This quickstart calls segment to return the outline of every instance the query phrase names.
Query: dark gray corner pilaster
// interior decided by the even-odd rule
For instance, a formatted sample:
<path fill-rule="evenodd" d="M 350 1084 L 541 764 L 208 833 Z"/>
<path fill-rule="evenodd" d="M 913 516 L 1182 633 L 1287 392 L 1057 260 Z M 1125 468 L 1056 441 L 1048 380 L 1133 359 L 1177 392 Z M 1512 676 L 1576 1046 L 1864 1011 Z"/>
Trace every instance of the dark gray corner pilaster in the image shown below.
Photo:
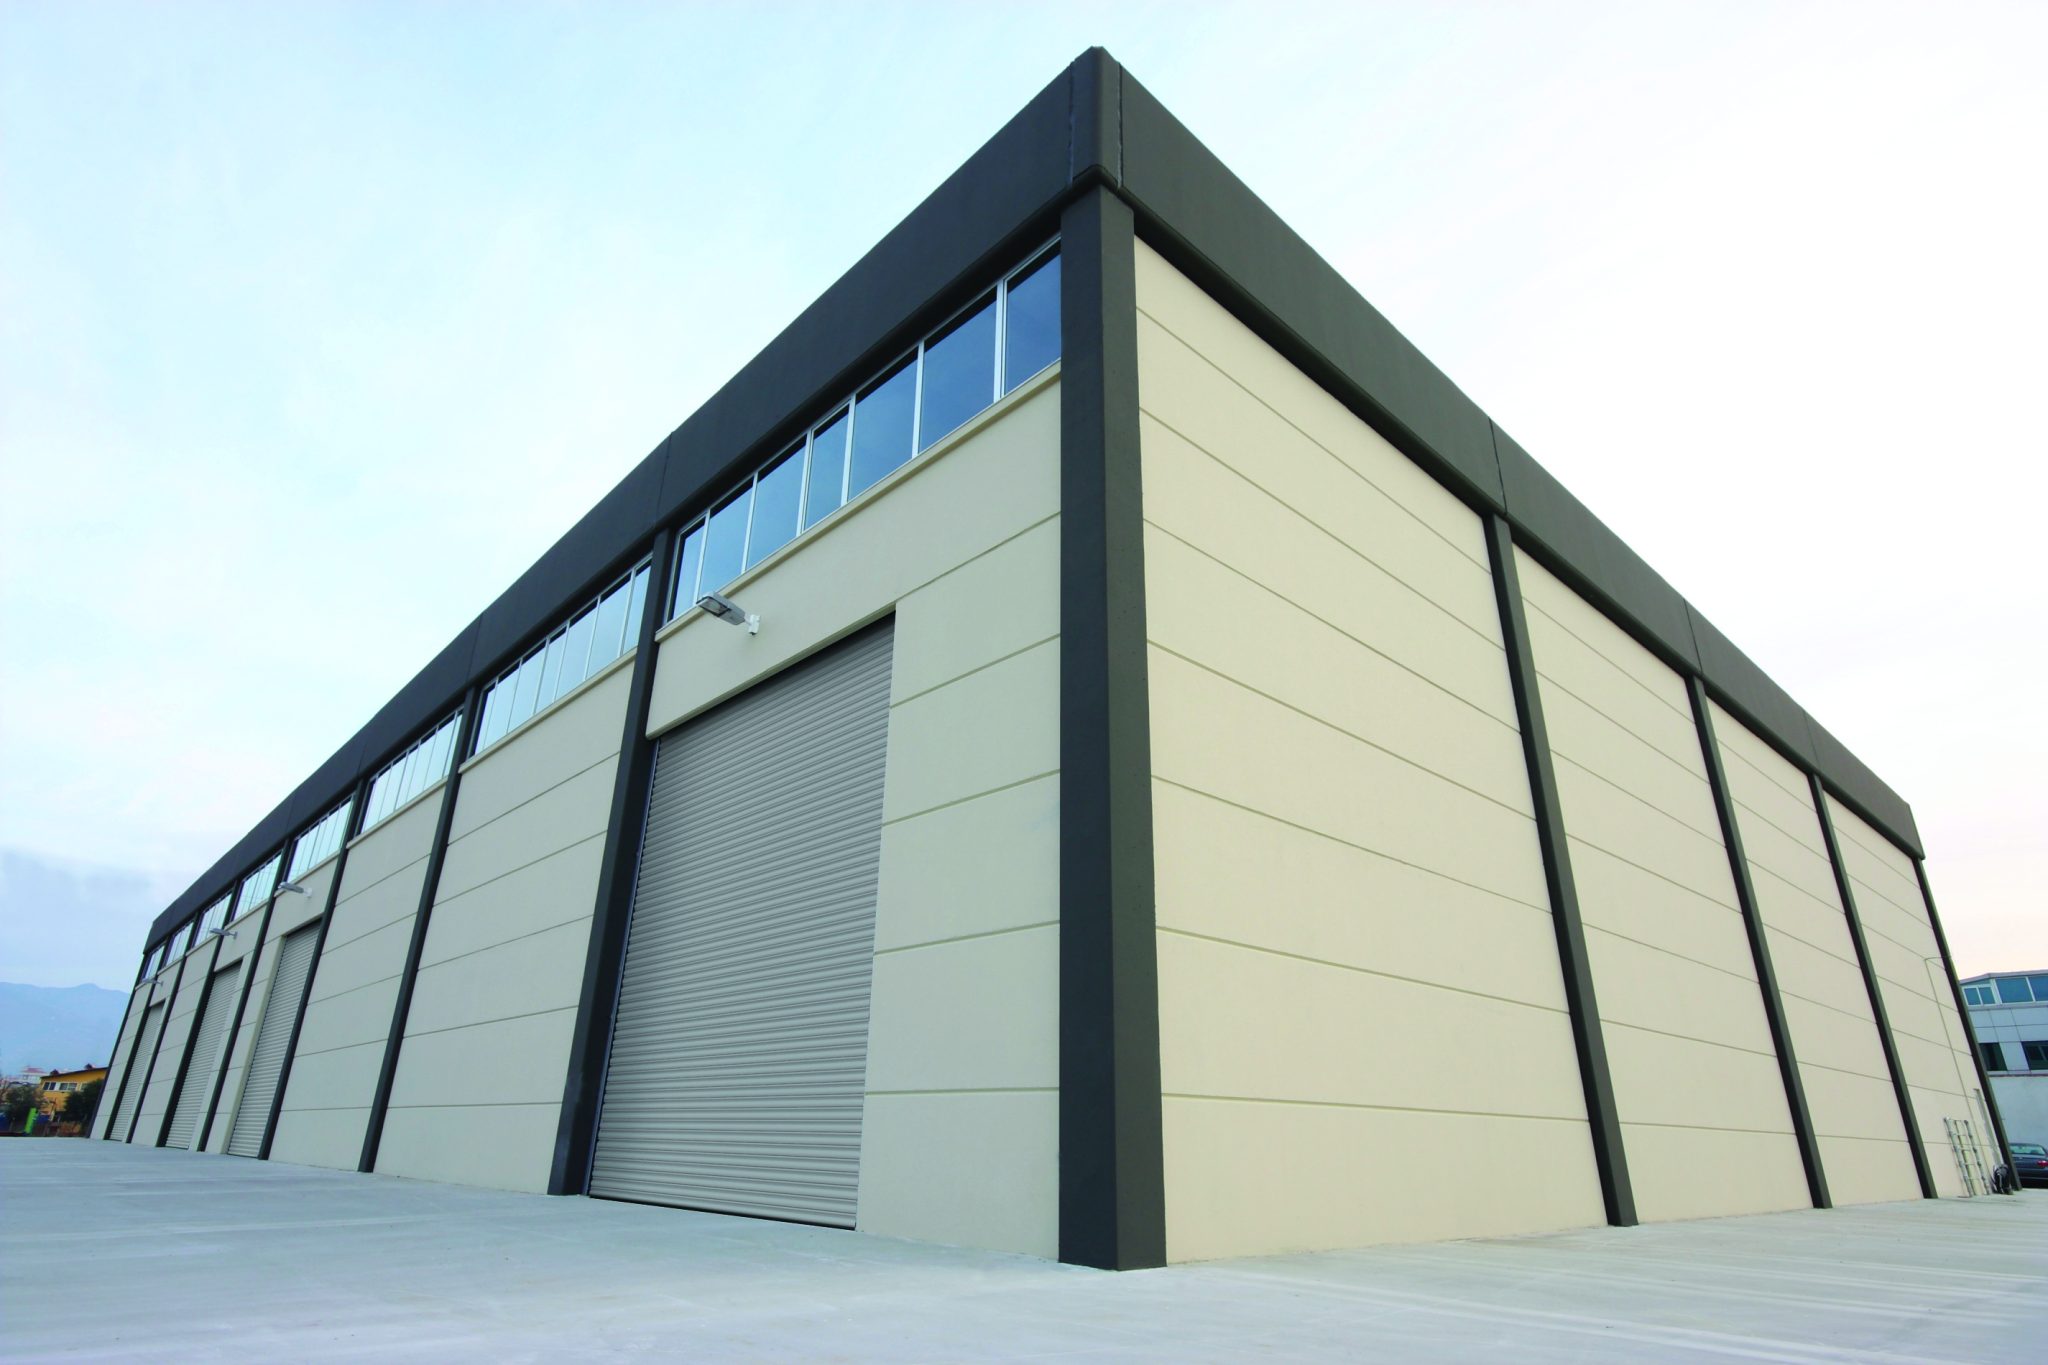
<path fill-rule="evenodd" d="M 1888 1072 L 1891 1078 L 1916 1173 L 1924 1198 L 1938 1197 L 1881 992 L 1831 814 L 1826 791 L 1818 775 L 1808 773 L 1810 791 L 1859 966 L 1870 1002 Z"/>
<path fill-rule="evenodd" d="M 266 1118 L 256 1159 L 268 1160 L 280 1117 L 305 1018 L 346 867 L 350 841 L 361 833 L 372 777 L 366 775 L 359 778 L 353 794 L 347 835 L 344 839 L 317 926 L 306 982 L 297 1003 L 269 1113 Z M 260 938 L 256 950 L 259 954 L 266 945 Z"/>
<path fill-rule="evenodd" d="M 655 638 L 667 616 L 676 535 L 665 529 L 654 538 L 648 592 L 636 646 L 608 824 L 548 1188 L 555 1195 L 587 1193 L 604 1073 L 608 1056 L 650 794 L 655 745 L 646 736 L 657 653 Z"/>
<path fill-rule="evenodd" d="M 1933 898 L 1923 859 L 1916 857 L 1913 861 L 1928 920 L 1937 944 L 1946 978 L 1980 1087 L 1983 1100 L 2003 1162 L 2009 1166 L 2012 1160 L 2009 1141 L 1988 1073 L 1984 1070 L 1981 1053 L 1970 1025 L 1970 1017 L 1943 928 Z"/>
<path fill-rule="evenodd" d="M 1063 1261 L 1116 1270 L 1163 1265 L 1165 1238 L 1139 425 L 1133 214 L 1128 204 L 1098 186 L 1075 197 L 1062 213 L 1062 452 L 1059 1255 Z"/>
<path fill-rule="evenodd" d="M 374 1171 L 414 989 L 458 799 L 462 766 L 470 756 L 477 724 L 483 685 L 473 681 L 465 692 L 458 735 L 445 784 L 383 1058 L 368 1118 L 358 1170 L 366 1174 Z"/>
<path fill-rule="evenodd" d="M 1538 834 L 1593 1147 L 1609 1224 L 1634 1227 L 1638 1221 L 1578 899 L 1519 579 L 1511 527 L 1502 515 L 1487 517 L 1487 539 L 1503 639 L 1530 781 Z"/>
<path fill-rule="evenodd" d="M 1701 678 L 1688 676 L 1687 685 L 1703 755 L 1758 980 L 1762 1001 L 1813 1206 L 1826 1209 L 1832 1204 L 1775 973 L 1764 926 L 1712 717 L 1712 707 Z"/>

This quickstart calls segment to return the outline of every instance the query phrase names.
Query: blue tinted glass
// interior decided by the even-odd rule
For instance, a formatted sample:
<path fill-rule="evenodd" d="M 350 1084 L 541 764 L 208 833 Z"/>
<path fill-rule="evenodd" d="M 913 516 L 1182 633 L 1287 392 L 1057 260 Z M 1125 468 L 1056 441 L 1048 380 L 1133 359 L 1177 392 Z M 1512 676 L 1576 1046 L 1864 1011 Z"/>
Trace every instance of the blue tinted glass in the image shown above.
<path fill-rule="evenodd" d="M 1004 357 L 1004 393 L 1045 368 L 1060 357 L 1060 262 L 1057 253 L 1010 282 L 1006 304 L 1006 341 Z"/>
<path fill-rule="evenodd" d="M 907 361 L 899 370 L 856 399 L 854 410 L 848 497 L 856 496 L 908 460 L 911 453 L 916 367 Z"/>
<path fill-rule="evenodd" d="M 804 527 L 812 525 L 841 506 L 844 481 L 848 422 L 843 411 L 813 435 L 804 514 Z"/>
<path fill-rule="evenodd" d="M 593 632 L 587 667 L 588 674 L 593 674 L 623 653 L 623 629 L 629 603 L 629 590 L 622 586 L 607 594 L 600 602 L 594 614 Z"/>
<path fill-rule="evenodd" d="M 803 451 L 800 446 L 759 475 L 754 492 L 753 523 L 747 551 L 748 568 L 758 563 L 790 541 L 798 530 L 798 513 L 803 490 Z"/>
<path fill-rule="evenodd" d="M 743 571 L 746 529 L 751 497 L 751 489 L 742 492 L 711 515 L 697 596 L 719 590 Z"/>
<path fill-rule="evenodd" d="M 522 662 L 514 679 L 512 700 L 508 718 L 508 730 L 516 728 L 530 718 L 536 708 L 540 678 L 543 668 L 543 655 L 536 653 Z M 415 783 L 409 770 L 404 789 L 409 796 L 422 788 Z M 408 758 L 408 765 L 414 764 L 414 759 Z"/>
<path fill-rule="evenodd" d="M 2048 975 L 2038 975 L 2029 978 L 2032 988 L 2034 999 L 2038 1002 L 2048 1003 Z"/>
<path fill-rule="evenodd" d="M 678 614 L 694 605 L 698 595 L 698 577 L 706 535 L 705 527 L 700 523 L 684 537 L 679 555 L 672 613 Z"/>
<path fill-rule="evenodd" d="M 590 642 L 594 631 L 595 611 L 585 610 L 569 627 L 564 636 L 564 657 L 562 673 L 557 685 L 560 691 L 565 692 L 575 687 L 587 677 L 589 669 Z"/>
<path fill-rule="evenodd" d="M 560 681 L 564 639 L 558 634 L 549 643 L 544 651 L 537 708 L 545 708 L 561 693 Z"/>
<path fill-rule="evenodd" d="M 2031 999 L 2025 978 L 2001 978 L 1996 981 L 2000 1003 L 2026 1003 Z"/>
<path fill-rule="evenodd" d="M 623 648 L 629 649 L 638 647 L 647 594 L 650 569 L 644 566 L 636 571 L 631 582 L 627 616 L 623 636 Z"/>
<path fill-rule="evenodd" d="M 486 693 L 476 741 L 476 749 L 480 751 L 496 741 L 505 732 L 509 693 L 505 681 L 501 680 Z M 371 821 L 381 817 L 382 812 L 373 792 L 373 798 L 370 804 Z"/>
<path fill-rule="evenodd" d="M 919 434 L 920 450 L 928 448 L 988 406 L 994 399 L 996 318 L 993 296 L 926 344 L 923 361 L 922 406 Z"/>

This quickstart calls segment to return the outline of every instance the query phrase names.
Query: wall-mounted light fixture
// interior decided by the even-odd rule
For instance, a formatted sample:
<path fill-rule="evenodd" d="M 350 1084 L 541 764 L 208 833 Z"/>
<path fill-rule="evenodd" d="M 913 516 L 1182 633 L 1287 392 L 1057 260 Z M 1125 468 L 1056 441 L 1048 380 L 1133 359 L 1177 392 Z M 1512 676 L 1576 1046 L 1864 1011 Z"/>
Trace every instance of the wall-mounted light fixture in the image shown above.
<path fill-rule="evenodd" d="M 747 612 L 735 602 L 718 593 L 706 593 L 698 599 L 696 605 L 710 616 L 736 626 L 743 626 L 751 634 L 758 635 L 759 619 L 758 615 Z"/>
<path fill-rule="evenodd" d="M 282 894 L 289 893 L 303 895 L 310 895 L 302 885 L 295 882 L 286 882 L 277 888 L 276 894 Z"/>

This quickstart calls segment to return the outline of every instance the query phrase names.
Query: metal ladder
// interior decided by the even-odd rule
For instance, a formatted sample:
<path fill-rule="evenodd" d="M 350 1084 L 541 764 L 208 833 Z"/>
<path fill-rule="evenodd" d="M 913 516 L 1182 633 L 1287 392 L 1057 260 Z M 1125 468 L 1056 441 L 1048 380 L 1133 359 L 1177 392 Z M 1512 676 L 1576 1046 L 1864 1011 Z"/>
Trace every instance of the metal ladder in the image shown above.
<path fill-rule="evenodd" d="M 1966 1198 L 1988 1193 L 1990 1189 L 1988 1172 L 1983 1163 L 1982 1150 L 1970 1121 L 1944 1118 L 1944 1124 L 1957 1165 Z"/>

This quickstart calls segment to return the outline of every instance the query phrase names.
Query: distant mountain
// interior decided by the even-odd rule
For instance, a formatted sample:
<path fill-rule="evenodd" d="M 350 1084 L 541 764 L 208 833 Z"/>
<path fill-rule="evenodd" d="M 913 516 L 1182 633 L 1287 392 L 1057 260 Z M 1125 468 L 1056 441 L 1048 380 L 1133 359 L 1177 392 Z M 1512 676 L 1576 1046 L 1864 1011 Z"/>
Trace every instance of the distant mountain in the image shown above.
<path fill-rule="evenodd" d="M 75 1069 L 108 1061 L 127 1001 L 126 995 L 89 984 L 59 988 L 0 982 L 0 1072 L 15 1074 L 30 1066 L 51 1070 Z"/>

